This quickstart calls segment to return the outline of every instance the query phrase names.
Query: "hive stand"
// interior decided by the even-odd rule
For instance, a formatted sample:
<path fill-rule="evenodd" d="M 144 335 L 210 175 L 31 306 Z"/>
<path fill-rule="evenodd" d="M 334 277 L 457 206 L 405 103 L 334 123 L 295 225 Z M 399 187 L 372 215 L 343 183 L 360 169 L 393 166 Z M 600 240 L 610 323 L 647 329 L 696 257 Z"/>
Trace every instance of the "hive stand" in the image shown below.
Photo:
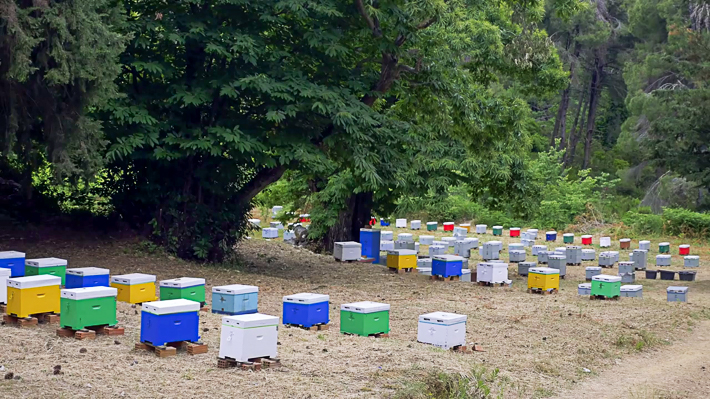
<path fill-rule="evenodd" d="M 28 327 L 37 326 L 39 322 L 51 324 L 60 322 L 60 314 L 50 313 L 44 313 L 34 314 L 24 318 L 17 317 L 16 315 L 6 314 L 2 317 L 5 324 L 16 325 L 20 327 Z"/>
<path fill-rule="evenodd" d="M 75 330 L 68 327 L 60 328 L 56 330 L 56 335 L 62 337 L 66 337 L 70 338 L 73 337 L 78 340 L 91 339 L 95 339 L 97 335 L 116 336 L 125 334 L 124 328 L 122 327 L 103 325 L 104 326 L 96 326 L 86 327 L 85 329 Z"/>
<path fill-rule="evenodd" d="M 507 285 L 507 283 L 503 282 L 498 282 L 494 283 L 485 281 L 478 281 L 477 284 L 479 286 L 499 287 L 506 287 Z"/>
<path fill-rule="evenodd" d="M 389 338 L 389 333 L 373 333 L 375 334 L 370 334 L 366 336 L 368 337 L 381 338 Z M 363 337 L 364 335 L 355 334 L 341 331 L 341 334 L 348 336 Z"/>
<path fill-rule="evenodd" d="M 590 300 L 619 300 L 620 298 L 620 296 L 609 297 L 602 295 L 590 295 Z"/>
<path fill-rule="evenodd" d="M 531 293 L 545 295 L 557 294 L 559 289 L 553 288 L 545 290 L 540 288 L 529 288 L 526 292 Z"/>
<path fill-rule="evenodd" d="M 206 344 L 184 341 L 172 342 L 164 346 L 155 346 L 146 342 L 140 342 L 135 344 L 135 350 L 142 350 L 153 351 L 157 356 L 162 358 L 164 357 L 175 356 L 177 353 L 177 349 L 186 349 L 188 354 L 193 355 L 208 353 L 208 347 Z"/>
<path fill-rule="evenodd" d="M 398 268 L 388 267 L 388 270 L 392 273 L 400 274 L 407 273 L 411 273 L 411 272 L 416 270 L 416 268 Z"/>
<path fill-rule="evenodd" d="M 277 358 L 261 357 L 250 359 L 246 362 L 241 362 L 226 356 L 225 358 L 218 358 L 217 367 L 222 369 L 238 367 L 243 370 L 251 370 L 258 371 L 267 368 L 274 368 L 281 367 L 280 359 Z"/>
<path fill-rule="evenodd" d="M 433 275 L 431 277 L 430 275 L 430 280 L 441 281 L 458 281 L 460 280 L 460 276 L 453 276 L 445 277 Z"/>
<path fill-rule="evenodd" d="M 284 325 L 288 328 L 298 328 L 309 331 L 320 331 L 329 330 L 329 325 L 327 324 L 316 324 L 309 327 L 301 326 L 303 325 L 291 324 L 286 324 Z"/>

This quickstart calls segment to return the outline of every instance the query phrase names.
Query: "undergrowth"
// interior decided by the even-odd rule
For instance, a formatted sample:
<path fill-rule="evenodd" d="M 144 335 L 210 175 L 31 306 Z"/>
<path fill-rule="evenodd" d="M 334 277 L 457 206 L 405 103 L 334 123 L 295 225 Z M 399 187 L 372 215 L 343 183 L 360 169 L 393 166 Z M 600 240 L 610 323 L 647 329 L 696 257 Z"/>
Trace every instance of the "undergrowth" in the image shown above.
<path fill-rule="evenodd" d="M 507 379 L 499 374 L 498 368 L 490 371 L 483 367 L 475 367 L 468 373 L 454 373 L 442 371 L 431 371 L 414 381 L 408 381 L 403 389 L 395 395 L 395 399 L 483 399 L 502 398 L 507 384 Z"/>

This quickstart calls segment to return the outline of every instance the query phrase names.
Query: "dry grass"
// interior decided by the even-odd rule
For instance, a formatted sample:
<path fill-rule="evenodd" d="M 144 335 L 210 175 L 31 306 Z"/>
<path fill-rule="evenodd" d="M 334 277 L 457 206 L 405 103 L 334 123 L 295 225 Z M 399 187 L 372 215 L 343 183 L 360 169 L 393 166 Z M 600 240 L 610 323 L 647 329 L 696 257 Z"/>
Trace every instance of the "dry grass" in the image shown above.
<path fill-rule="evenodd" d="M 709 248 L 694 242 L 694 253 L 700 252 L 702 264 L 695 282 L 690 283 L 690 303 L 666 303 L 664 294 L 669 282 L 646 281 L 638 274 L 637 282 L 644 285 L 644 299 L 624 298 L 619 301 L 593 301 L 577 296 L 576 285 L 584 280 L 584 267 L 570 267 L 558 295 L 546 296 L 526 294 L 524 278 L 515 277 L 515 267 L 510 266 L 513 288 L 486 288 L 463 282 L 432 282 L 419 275 L 391 275 L 380 265 L 335 263 L 330 256 L 319 255 L 278 242 L 255 239 L 243 242 L 237 249 L 240 265 L 204 266 L 138 250 L 138 243 L 130 238 L 89 237 L 66 232 L 43 234 L 25 234 L 24 239 L 0 235 L 0 248 L 24 251 L 31 257 L 55 256 L 69 259 L 70 267 L 95 266 L 111 268 L 112 274 L 140 272 L 157 274 L 158 279 L 186 276 L 205 277 L 209 286 L 238 283 L 259 285 L 259 310 L 265 314 L 281 315 L 282 296 L 299 292 L 319 292 L 331 295 L 331 330 L 317 333 L 281 327 L 279 336 L 283 370 L 257 373 L 216 369 L 221 316 L 201 313 L 202 338 L 210 347 L 210 353 L 193 357 L 184 354 L 164 359 L 131 349 L 139 336 L 140 310 L 119 303 L 119 323 L 126 328 L 126 336 L 117 339 L 100 337 L 91 343 L 58 338 L 50 325 L 34 329 L 0 328 L 0 363 L 20 380 L 0 380 L 0 396 L 31 397 L 215 397 L 219 396 L 299 398 L 342 397 L 391 397 L 409 381 L 432 369 L 463 374 L 475 367 L 498 368 L 507 384 L 506 397 L 544 397 L 588 375 L 581 370 L 588 367 L 593 375 L 615 363 L 617 359 L 644 348 L 619 343 L 620 337 L 631 337 L 647 346 L 674 341 L 692 326 L 694 320 L 708 318 L 710 305 Z M 467 339 L 483 346 L 486 351 L 466 354 L 442 351 L 416 342 L 417 316 L 423 313 L 440 310 L 468 314 Z M 362 300 L 382 301 L 391 304 L 391 333 L 388 340 L 339 335 L 339 305 Z M 61 365 L 63 374 L 53 375 L 53 366 Z M 475 252 L 471 265 L 480 260 Z M 683 260 L 675 255 L 674 266 Z M 494 238 L 482 235 L 481 241 Z"/>

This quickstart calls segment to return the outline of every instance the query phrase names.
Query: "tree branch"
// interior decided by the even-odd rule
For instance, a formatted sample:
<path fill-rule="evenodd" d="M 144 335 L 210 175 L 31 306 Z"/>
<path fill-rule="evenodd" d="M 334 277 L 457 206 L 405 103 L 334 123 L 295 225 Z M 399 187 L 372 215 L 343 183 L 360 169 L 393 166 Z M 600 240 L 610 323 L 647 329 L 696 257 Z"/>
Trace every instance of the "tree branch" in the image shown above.
<path fill-rule="evenodd" d="M 436 16 L 432 18 L 417 25 L 417 29 L 420 30 L 426 29 L 438 20 L 438 19 Z"/>
<path fill-rule="evenodd" d="M 400 64 L 398 67 L 400 71 L 411 73 L 415 74 L 419 72 L 419 70 L 407 65 Z"/>
<path fill-rule="evenodd" d="M 371 30 L 374 37 L 381 37 L 382 33 L 380 28 L 378 19 L 375 17 L 374 19 L 370 17 L 366 10 L 362 0 L 355 0 L 355 3 L 361 16 L 365 19 L 366 23 Z"/>

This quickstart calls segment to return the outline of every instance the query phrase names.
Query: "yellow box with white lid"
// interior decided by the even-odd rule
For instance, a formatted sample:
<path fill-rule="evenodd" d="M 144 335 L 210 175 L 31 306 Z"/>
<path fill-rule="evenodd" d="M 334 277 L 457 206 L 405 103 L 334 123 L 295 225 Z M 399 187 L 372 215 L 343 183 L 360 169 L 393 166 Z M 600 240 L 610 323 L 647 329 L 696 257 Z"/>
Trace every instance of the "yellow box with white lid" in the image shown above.
<path fill-rule="evenodd" d="M 417 254 L 415 250 L 400 249 L 396 249 L 387 251 L 387 267 L 393 269 L 410 269 L 408 268 L 416 269 L 417 265 Z"/>
<path fill-rule="evenodd" d="M 130 274 L 113 276 L 112 275 L 110 285 L 118 290 L 117 299 L 118 301 L 130 303 L 134 304 L 146 302 L 150 302 L 158 300 L 156 293 L 156 276 L 152 275 L 137 273 Z"/>
<path fill-rule="evenodd" d="M 7 280 L 7 289 L 8 301 L 6 310 L 7 314 L 22 318 L 41 313 L 60 313 L 60 293 L 61 277 L 50 275 L 36 275 L 23 277 L 11 278 Z"/>

